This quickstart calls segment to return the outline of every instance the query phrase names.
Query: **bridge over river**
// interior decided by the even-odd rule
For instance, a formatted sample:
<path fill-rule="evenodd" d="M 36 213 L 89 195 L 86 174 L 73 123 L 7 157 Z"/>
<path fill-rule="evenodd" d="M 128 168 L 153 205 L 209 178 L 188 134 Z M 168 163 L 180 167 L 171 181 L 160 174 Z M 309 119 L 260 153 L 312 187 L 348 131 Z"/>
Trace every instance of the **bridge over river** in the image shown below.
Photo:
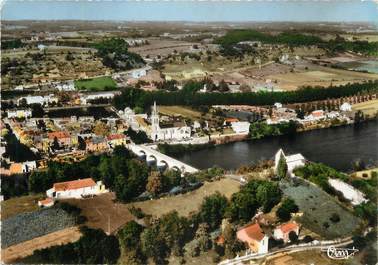
<path fill-rule="evenodd" d="M 171 157 L 161 153 L 150 146 L 146 145 L 139 145 L 131 144 L 128 146 L 130 150 L 138 156 L 141 157 L 145 157 L 146 161 L 149 162 L 155 162 L 158 167 L 166 167 L 172 169 L 180 170 L 183 173 L 194 173 L 198 171 L 199 170 L 195 168 Z"/>

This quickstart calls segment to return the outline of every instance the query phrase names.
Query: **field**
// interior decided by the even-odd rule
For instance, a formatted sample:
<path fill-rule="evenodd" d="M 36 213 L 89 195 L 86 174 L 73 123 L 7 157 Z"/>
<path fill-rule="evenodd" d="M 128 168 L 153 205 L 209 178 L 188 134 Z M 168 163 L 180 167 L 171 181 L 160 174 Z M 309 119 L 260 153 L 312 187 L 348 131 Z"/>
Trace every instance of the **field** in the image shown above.
<path fill-rule="evenodd" d="M 75 86 L 78 90 L 97 91 L 105 91 L 112 90 L 116 89 L 116 84 L 114 80 L 110 77 L 106 76 L 104 77 L 100 77 L 91 79 L 87 79 L 75 80 Z"/>
<path fill-rule="evenodd" d="M 377 172 L 378 174 L 378 167 L 374 168 L 361 171 L 354 172 L 352 175 L 352 176 L 363 179 L 370 179 L 371 177 L 372 172 Z M 367 178 L 363 177 L 363 174 L 367 174 L 368 175 Z"/>
<path fill-rule="evenodd" d="M 286 90 L 290 90 L 297 89 L 298 87 L 307 85 L 312 86 L 320 86 L 325 87 L 331 85 L 341 85 L 345 84 L 349 82 L 362 82 L 368 80 L 378 80 L 378 74 L 373 74 L 357 72 L 326 67 L 317 66 L 315 67 L 309 67 L 309 70 L 304 71 L 300 70 L 299 72 L 279 74 L 275 74 L 267 76 L 267 78 L 272 80 L 276 80 L 280 88 Z"/>
<path fill-rule="evenodd" d="M 240 185 L 237 181 L 229 179 L 222 179 L 219 181 L 207 182 L 200 188 L 192 192 L 172 197 L 167 197 L 156 200 L 140 202 L 132 203 L 136 207 L 140 207 L 145 213 L 154 215 L 159 217 L 160 216 L 171 211 L 176 210 L 180 215 L 185 216 L 189 216 L 189 214 L 198 210 L 204 198 L 218 191 L 229 199 L 231 195 L 239 190 Z"/>
<path fill-rule="evenodd" d="M 192 119 L 190 120 L 200 119 L 201 117 L 201 113 L 195 110 L 191 109 L 187 107 L 177 106 L 159 106 L 158 109 L 159 113 L 170 116 L 175 116 L 179 115 L 185 118 Z"/>
<path fill-rule="evenodd" d="M 53 246 L 70 243 L 77 241 L 81 237 L 81 233 L 77 227 L 71 227 L 39 237 L 14 245 L 5 249 L 1 250 L 1 261 L 5 263 L 12 263 L 18 260 L 33 254 L 34 250 L 46 248 Z"/>
<path fill-rule="evenodd" d="M 352 109 L 356 111 L 360 110 L 366 115 L 375 115 L 378 111 L 378 99 L 374 100 L 361 103 L 359 103 L 352 105 Z"/>
<path fill-rule="evenodd" d="M 38 204 L 37 205 L 38 200 L 44 198 L 44 196 L 42 195 L 27 195 L 29 196 L 24 196 L 12 198 L 1 202 L 1 220 L 4 220 L 20 213 L 29 212 L 35 211 L 39 209 Z"/>
<path fill-rule="evenodd" d="M 283 193 L 294 200 L 298 206 L 300 212 L 303 212 L 303 216 L 299 218 L 299 222 L 303 224 L 308 229 L 327 239 L 331 239 L 349 236 L 357 229 L 361 221 L 348 210 L 336 202 L 335 199 L 330 196 L 319 188 L 312 184 L 303 183 L 296 186 L 288 184 L 282 185 Z M 329 219 L 333 214 L 337 214 L 340 218 L 340 222 L 333 222 Z"/>
<path fill-rule="evenodd" d="M 82 209 L 82 213 L 81 214 L 87 217 L 86 225 L 93 228 L 98 228 L 102 229 L 106 232 L 114 233 L 122 226 L 134 218 L 128 210 L 133 204 L 136 207 L 140 207 L 145 213 L 160 216 L 176 209 L 180 215 L 187 216 L 192 212 L 197 211 L 204 197 L 212 194 L 218 191 L 227 197 L 230 198 L 232 194 L 239 190 L 239 183 L 233 180 L 225 179 L 221 179 L 223 180 L 206 183 L 200 188 L 194 191 L 184 194 L 160 199 L 126 204 L 114 202 L 115 197 L 114 193 L 109 193 L 89 199 L 79 200 L 70 199 L 66 201 Z"/>

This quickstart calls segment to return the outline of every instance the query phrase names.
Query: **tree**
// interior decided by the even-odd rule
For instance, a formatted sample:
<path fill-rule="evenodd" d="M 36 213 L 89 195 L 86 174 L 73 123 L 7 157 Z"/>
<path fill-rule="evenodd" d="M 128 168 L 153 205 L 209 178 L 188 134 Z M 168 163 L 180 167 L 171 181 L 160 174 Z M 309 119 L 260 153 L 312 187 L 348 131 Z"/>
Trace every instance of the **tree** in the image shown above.
<path fill-rule="evenodd" d="M 284 157 L 282 153 L 281 155 L 278 163 L 277 170 L 277 174 L 280 179 L 286 178 L 287 174 L 288 168 L 285 157 Z"/>
<path fill-rule="evenodd" d="M 32 104 L 31 106 L 32 112 L 32 116 L 35 117 L 43 117 L 44 113 L 44 111 L 41 105 L 39 104 Z"/>
<path fill-rule="evenodd" d="M 285 222 L 286 221 L 290 220 L 291 216 L 291 212 L 292 213 L 298 212 L 299 208 L 298 207 L 292 199 L 288 198 L 286 198 L 283 202 L 281 206 L 277 209 L 276 215 L 278 216 L 280 220 Z"/>
<path fill-rule="evenodd" d="M 195 240 L 197 240 L 199 249 L 204 252 L 205 252 L 211 248 L 211 242 L 209 232 L 209 225 L 206 223 L 203 223 L 199 224 L 198 228 L 195 234 Z"/>
<path fill-rule="evenodd" d="M 295 243 L 299 242 L 298 241 L 298 237 L 296 233 L 294 232 L 296 231 L 291 231 L 289 234 L 289 238 L 290 242 Z"/>
<path fill-rule="evenodd" d="M 146 190 L 155 196 L 159 194 L 163 189 L 162 178 L 161 174 L 157 171 L 152 171 L 154 172 L 151 172 L 149 177 L 148 178 L 147 187 L 146 185 Z"/>
<path fill-rule="evenodd" d="M 228 204 L 227 198 L 219 193 L 220 192 L 216 192 L 215 194 L 205 197 L 200 208 L 199 217 L 200 221 L 208 224 L 210 229 L 213 230 L 217 228 L 220 224 L 227 208 Z"/>
<path fill-rule="evenodd" d="M 82 137 L 78 136 L 78 149 L 81 150 L 85 150 L 86 148 L 86 143 L 84 139 Z"/>
<path fill-rule="evenodd" d="M 330 220 L 334 223 L 336 223 L 340 221 L 340 217 L 337 213 L 333 213 L 330 218 Z"/>
<path fill-rule="evenodd" d="M 140 242 L 140 235 L 143 231 L 143 227 L 134 221 L 129 221 L 118 233 L 118 235 L 120 239 L 121 244 L 124 248 L 131 249 L 136 248 L 137 246 Z"/>
<path fill-rule="evenodd" d="M 101 121 L 97 121 L 94 126 L 93 131 L 96 135 L 105 136 L 106 136 L 110 133 L 110 129 L 109 128 L 105 123 Z"/>
<path fill-rule="evenodd" d="M 159 228 L 156 224 L 153 227 L 147 228 L 142 232 L 141 237 L 141 244 L 143 253 L 148 257 L 152 257 L 156 264 L 166 264 L 166 257 L 168 256 L 169 250 L 165 243 L 165 242 L 164 238 L 162 238 L 159 232 Z"/>

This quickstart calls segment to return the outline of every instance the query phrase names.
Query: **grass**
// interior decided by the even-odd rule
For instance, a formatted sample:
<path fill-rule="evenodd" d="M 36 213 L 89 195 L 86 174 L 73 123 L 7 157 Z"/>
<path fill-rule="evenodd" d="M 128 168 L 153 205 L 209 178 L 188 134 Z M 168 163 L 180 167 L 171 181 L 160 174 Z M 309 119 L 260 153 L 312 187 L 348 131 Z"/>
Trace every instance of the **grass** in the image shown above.
<path fill-rule="evenodd" d="M 201 113 L 187 107 L 179 106 L 158 106 L 158 109 L 159 113 L 170 116 L 175 116 L 179 115 L 185 118 L 193 119 L 197 119 L 201 118 Z"/>
<path fill-rule="evenodd" d="M 197 212 L 204 198 L 218 191 L 222 194 L 226 196 L 227 198 L 231 198 L 232 194 L 239 191 L 240 185 L 237 181 L 229 179 L 222 179 L 218 181 L 207 182 L 200 188 L 191 192 L 185 194 L 148 201 L 138 202 L 132 204 L 137 208 L 140 207 L 145 213 L 153 215 L 159 217 L 171 211 L 175 210 L 182 216 L 189 216 L 193 212 Z"/>
<path fill-rule="evenodd" d="M 75 86 L 78 90 L 97 91 L 107 91 L 116 89 L 116 84 L 114 80 L 110 77 L 108 76 L 104 76 L 106 77 L 100 77 L 91 79 L 87 79 L 75 80 Z"/>
<path fill-rule="evenodd" d="M 331 239 L 349 236 L 359 227 L 361 220 L 355 216 L 347 209 L 343 207 L 332 197 L 314 185 L 303 183 L 295 186 L 291 184 L 285 183 L 281 187 L 285 195 L 293 199 L 299 207 L 299 211 L 303 212 L 303 216 L 299 218 L 299 222 L 303 224 L 303 226 L 312 231 L 327 239 Z M 330 217 L 335 213 L 340 217 L 340 221 L 335 223 L 330 220 Z"/>
<path fill-rule="evenodd" d="M 375 115 L 378 111 L 378 99 L 374 99 L 376 100 L 373 100 L 365 102 L 354 104 L 352 107 L 352 109 L 356 111 L 360 110 L 366 115 Z"/>
<path fill-rule="evenodd" d="M 40 194 L 36 195 L 31 195 L 19 197 L 12 198 L 1 202 L 1 220 L 4 220 L 20 213 L 29 212 L 35 211 L 39 209 L 38 204 L 38 200 L 44 198 L 44 196 Z"/>

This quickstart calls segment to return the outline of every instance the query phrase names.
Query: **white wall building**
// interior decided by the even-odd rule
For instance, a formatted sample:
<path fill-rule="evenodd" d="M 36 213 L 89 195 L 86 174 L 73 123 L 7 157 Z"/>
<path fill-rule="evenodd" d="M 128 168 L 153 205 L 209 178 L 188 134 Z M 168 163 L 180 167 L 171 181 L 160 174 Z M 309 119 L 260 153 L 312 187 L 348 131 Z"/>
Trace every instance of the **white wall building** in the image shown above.
<path fill-rule="evenodd" d="M 55 84 L 55 88 L 59 90 L 60 91 L 75 91 L 75 87 L 74 82 L 73 80 L 69 80 L 69 81 L 58 83 Z"/>
<path fill-rule="evenodd" d="M 58 103 L 58 98 L 52 94 L 45 96 L 28 96 L 19 98 L 17 102 L 18 102 L 18 106 L 24 100 L 25 100 L 27 105 L 33 104 L 48 105 L 52 103 Z"/>
<path fill-rule="evenodd" d="M 17 110 L 7 110 L 7 117 L 10 118 L 27 118 L 32 117 L 32 113 L 31 109 L 21 109 Z"/>
<path fill-rule="evenodd" d="M 54 183 L 53 187 L 46 191 L 47 197 L 55 199 L 75 198 L 79 199 L 85 196 L 91 195 L 95 195 L 108 192 L 105 188 L 101 181 L 95 182 L 90 178 L 85 178 L 87 179 L 82 179 L 71 181 L 66 182 Z"/>
<path fill-rule="evenodd" d="M 189 126 L 177 127 L 164 128 L 160 128 L 159 123 L 159 117 L 156 105 L 156 102 L 154 102 L 153 110 L 151 116 L 151 136 L 150 136 L 153 141 L 177 140 L 182 140 L 187 139 L 191 137 L 191 129 Z"/>
<path fill-rule="evenodd" d="M 352 107 L 348 102 L 344 102 L 340 107 L 340 111 L 347 112 L 348 112 L 352 111 Z"/>
<path fill-rule="evenodd" d="M 352 186 L 338 179 L 334 179 L 330 178 L 329 177 L 328 182 L 332 187 L 338 191 L 340 191 L 346 199 L 351 201 L 352 205 L 358 205 L 360 204 L 368 201 L 363 193 L 356 189 Z"/>
<path fill-rule="evenodd" d="M 245 133 L 249 133 L 250 122 L 241 121 L 237 121 L 239 122 L 231 122 L 231 126 L 234 132 L 237 133 L 243 134 Z"/>
<path fill-rule="evenodd" d="M 114 98 L 115 94 L 115 92 L 101 92 L 101 93 L 83 94 L 80 95 L 80 99 L 81 103 L 85 105 L 89 103 L 89 101 L 98 99 L 102 98 L 106 99 L 110 99 Z"/>
<path fill-rule="evenodd" d="M 275 172 L 277 173 L 278 166 L 281 155 L 285 158 L 287 165 L 288 171 L 288 175 L 292 177 L 294 176 L 293 171 L 296 168 L 304 166 L 306 162 L 306 159 L 300 153 L 286 156 L 281 148 L 279 150 L 275 155 Z"/>

